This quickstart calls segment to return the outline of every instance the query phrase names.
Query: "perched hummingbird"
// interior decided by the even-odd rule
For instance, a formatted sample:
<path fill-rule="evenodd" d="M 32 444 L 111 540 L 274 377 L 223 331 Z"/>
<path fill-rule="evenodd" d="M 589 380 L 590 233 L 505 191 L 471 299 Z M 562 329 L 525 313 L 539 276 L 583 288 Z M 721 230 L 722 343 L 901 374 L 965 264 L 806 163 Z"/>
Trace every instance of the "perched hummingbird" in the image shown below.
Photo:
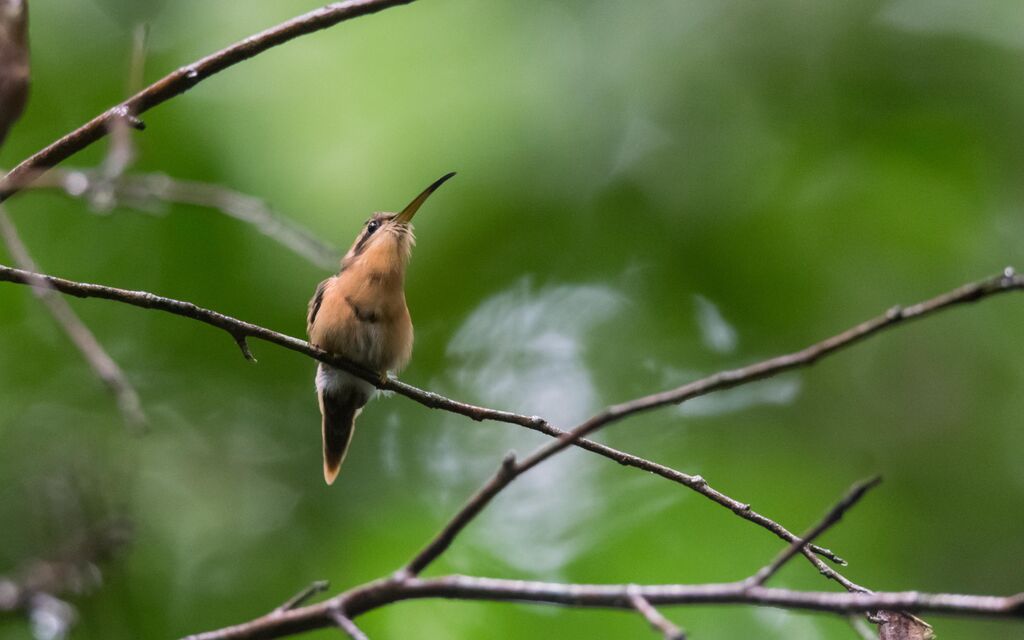
<path fill-rule="evenodd" d="M 410 360 L 413 343 L 413 328 L 404 293 L 405 272 L 415 240 L 411 220 L 428 197 L 455 173 L 445 175 L 433 183 L 397 214 L 378 212 L 368 219 L 354 243 L 342 260 L 339 273 L 321 282 L 309 304 L 307 320 L 307 331 L 311 344 L 346 358 L 383 376 L 389 371 L 400 371 Z M 343 370 L 320 362 L 315 380 L 322 420 L 324 477 L 329 486 L 336 479 L 353 434 L 355 419 L 376 390 L 372 384 Z"/>

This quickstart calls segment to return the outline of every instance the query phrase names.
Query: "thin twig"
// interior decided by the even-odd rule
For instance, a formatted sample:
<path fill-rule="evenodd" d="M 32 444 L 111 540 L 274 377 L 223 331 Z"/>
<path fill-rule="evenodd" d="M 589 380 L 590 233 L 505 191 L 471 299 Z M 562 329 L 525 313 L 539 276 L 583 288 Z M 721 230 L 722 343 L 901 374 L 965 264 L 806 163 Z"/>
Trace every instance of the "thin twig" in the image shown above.
<path fill-rule="evenodd" d="M 142 430 L 148 423 L 139 395 L 117 363 L 112 359 L 94 335 L 74 311 L 66 300 L 49 287 L 43 278 L 32 288 L 35 295 L 75 346 L 96 375 L 112 394 L 127 426 L 135 430 Z M 24 269 L 35 272 L 38 268 L 7 213 L 0 204 L 0 234 L 14 262 Z"/>
<path fill-rule="evenodd" d="M 630 602 L 634 609 L 642 615 L 655 630 L 660 632 L 666 640 L 686 640 L 686 635 L 684 631 L 665 617 L 642 596 L 637 589 L 632 589 L 629 594 Z"/>
<path fill-rule="evenodd" d="M 347 617 L 340 609 L 332 609 L 329 614 L 336 626 L 349 636 L 353 640 L 369 640 L 365 633 L 361 631 L 351 618 Z"/>
<path fill-rule="evenodd" d="M 853 507 L 868 491 L 878 485 L 881 481 L 881 476 L 876 476 L 870 479 L 856 483 L 851 487 L 840 501 L 814 526 L 780 553 L 774 560 L 748 579 L 750 585 L 762 585 L 808 544 L 841 520 L 846 511 Z"/>
<path fill-rule="evenodd" d="M 637 593 L 653 606 L 682 605 L 735 604 L 848 614 L 877 610 L 890 610 L 999 618 L 1024 619 L 1024 594 L 1003 597 L 992 596 L 911 592 L 888 592 L 866 593 L 801 591 L 760 586 L 751 587 L 744 581 L 726 583 L 693 585 L 673 584 L 640 586 L 634 585 L 566 584 L 450 575 L 431 579 L 409 577 L 376 581 L 351 589 L 327 601 L 279 614 L 273 614 L 235 626 L 190 636 L 189 640 L 231 640 L 276 638 L 334 625 L 331 611 L 340 608 L 351 617 L 403 600 L 433 598 L 503 602 L 522 602 L 582 607 L 633 609 L 630 594 Z"/>
<path fill-rule="evenodd" d="M 298 37 L 331 27 L 343 21 L 378 12 L 391 7 L 408 4 L 414 0 L 350 0 L 330 4 L 291 19 L 187 65 L 177 69 L 118 105 L 109 109 L 20 163 L 0 181 L 0 202 L 4 201 L 37 176 L 40 171 L 54 166 L 108 134 L 110 122 L 127 114 L 138 116 L 158 105 L 185 92 L 204 80 L 232 66 Z"/>
<path fill-rule="evenodd" d="M 307 586 L 290 598 L 275 610 L 277 612 L 287 611 L 295 608 L 303 604 L 316 594 L 326 591 L 329 587 L 329 582 L 325 580 L 319 580 L 313 582 Z"/>

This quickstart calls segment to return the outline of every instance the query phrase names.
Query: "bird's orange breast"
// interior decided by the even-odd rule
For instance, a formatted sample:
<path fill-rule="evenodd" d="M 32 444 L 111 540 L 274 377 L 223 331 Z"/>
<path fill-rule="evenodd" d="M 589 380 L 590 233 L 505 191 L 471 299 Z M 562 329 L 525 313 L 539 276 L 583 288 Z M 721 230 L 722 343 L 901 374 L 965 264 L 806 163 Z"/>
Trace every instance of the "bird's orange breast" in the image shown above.
<path fill-rule="evenodd" d="M 337 276 L 326 283 L 319 309 L 309 331 L 311 342 L 315 345 L 348 358 L 377 372 L 397 371 L 404 367 L 412 354 L 413 330 L 405 298 L 403 286 L 404 274 L 402 270 L 394 270 L 387 260 L 368 252 L 357 262 L 347 267 Z"/>

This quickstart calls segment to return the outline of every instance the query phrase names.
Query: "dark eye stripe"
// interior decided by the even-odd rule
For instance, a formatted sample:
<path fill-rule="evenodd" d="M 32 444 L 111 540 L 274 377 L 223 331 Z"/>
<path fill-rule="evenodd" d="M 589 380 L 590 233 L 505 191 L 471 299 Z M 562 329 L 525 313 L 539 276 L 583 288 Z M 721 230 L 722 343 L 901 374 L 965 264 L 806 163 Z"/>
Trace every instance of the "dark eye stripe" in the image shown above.
<path fill-rule="evenodd" d="M 354 255 L 358 255 L 362 252 L 367 241 L 380 226 L 380 222 L 377 220 L 372 220 L 367 223 L 367 225 L 354 250 Z"/>

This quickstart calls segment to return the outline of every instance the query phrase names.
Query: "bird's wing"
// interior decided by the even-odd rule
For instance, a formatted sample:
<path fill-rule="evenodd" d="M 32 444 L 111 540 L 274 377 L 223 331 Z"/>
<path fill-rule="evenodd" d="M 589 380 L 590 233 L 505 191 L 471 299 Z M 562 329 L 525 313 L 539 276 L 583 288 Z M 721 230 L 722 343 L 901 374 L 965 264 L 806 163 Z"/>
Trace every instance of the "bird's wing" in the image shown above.
<path fill-rule="evenodd" d="M 328 284 L 334 277 L 326 279 L 318 284 L 315 292 L 308 305 L 307 324 L 307 334 L 311 334 L 314 323 L 321 306 L 326 288 Z"/>

